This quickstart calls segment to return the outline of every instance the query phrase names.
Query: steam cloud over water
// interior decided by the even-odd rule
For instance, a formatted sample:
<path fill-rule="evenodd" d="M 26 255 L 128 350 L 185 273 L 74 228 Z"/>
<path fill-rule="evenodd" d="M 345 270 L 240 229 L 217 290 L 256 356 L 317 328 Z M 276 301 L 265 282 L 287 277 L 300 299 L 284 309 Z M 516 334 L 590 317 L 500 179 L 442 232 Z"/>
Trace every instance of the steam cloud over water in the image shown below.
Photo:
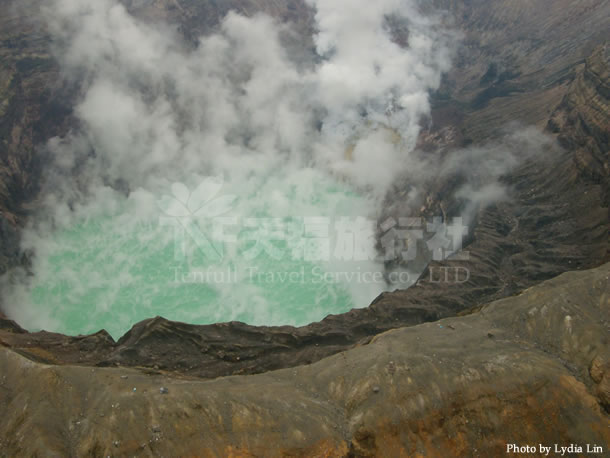
<path fill-rule="evenodd" d="M 66 138 L 54 138 L 47 145 L 55 161 L 47 173 L 44 207 L 23 234 L 23 248 L 35 251 L 31 278 L 13 283 L 3 297 L 12 316 L 27 328 L 43 328 L 75 334 L 107 328 L 116 338 L 138 320 L 161 314 L 171 319 L 201 323 L 239 319 L 254 324 L 302 324 L 367 304 L 387 286 L 382 282 L 343 281 L 331 284 L 284 284 L 276 278 L 267 286 L 263 277 L 249 278 L 237 267 L 247 265 L 262 271 L 345 271 L 384 271 L 376 257 L 374 236 L 366 239 L 364 260 L 335 259 L 324 263 L 277 259 L 267 253 L 246 261 L 237 249 L 223 253 L 222 259 L 203 260 L 193 243 L 187 244 L 189 263 L 176 266 L 174 230 L 160 224 L 160 217 L 174 216 L 170 207 L 159 202 L 180 201 L 193 211 L 218 198 L 222 205 L 209 215 L 243 218 L 328 217 L 377 218 L 387 190 L 399 175 L 408 174 L 409 155 L 416 143 L 421 117 L 429 113 L 428 93 L 439 86 L 442 73 L 450 68 L 450 36 L 440 28 L 437 18 L 422 16 L 413 0 L 307 0 L 316 11 L 315 57 L 297 63 L 285 37 L 291 34 L 289 27 L 261 14 L 249 18 L 230 12 L 214 34 L 202 37 L 195 46 L 185 43 L 170 26 L 151 25 L 134 17 L 116 0 L 52 0 L 41 10 L 53 39 L 55 53 L 67 78 L 82 81 L 83 93 L 75 109 L 78 125 Z M 208 270 L 235 272 L 236 281 L 185 285 L 179 273 L 192 269 L 195 258 Z M 199 200 L 195 209 L 188 206 L 191 193 Z M 409 32 L 401 42 L 397 26 Z"/>

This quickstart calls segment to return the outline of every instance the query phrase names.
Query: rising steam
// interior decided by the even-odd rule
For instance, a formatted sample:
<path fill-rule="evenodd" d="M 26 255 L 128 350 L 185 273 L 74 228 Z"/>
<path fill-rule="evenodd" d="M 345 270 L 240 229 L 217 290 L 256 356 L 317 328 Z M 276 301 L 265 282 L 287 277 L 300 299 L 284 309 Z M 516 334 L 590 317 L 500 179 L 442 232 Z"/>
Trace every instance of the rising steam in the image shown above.
<path fill-rule="evenodd" d="M 306 0 L 315 11 L 315 55 L 301 61 L 285 38 L 290 28 L 265 15 L 246 17 L 229 12 L 215 33 L 201 37 L 195 45 L 185 42 L 170 25 L 150 24 L 132 15 L 118 0 L 52 0 L 41 9 L 65 78 L 80 82 L 82 93 L 74 112 L 79 124 L 67 137 L 52 139 L 47 146 L 54 159 L 46 174 L 44 206 L 23 235 L 23 247 L 36 253 L 31 270 L 38 289 L 29 280 L 13 284 L 4 295 L 10 314 L 27 327 L 66 330 L 54 317 L 53 304 L 33 304 L 32 294 L 57 277 L 59 288 L 68 288 L 80 307 L 89 299 L 93 319 L 117 321 L 116 335 L 134 323 L 111 307 L 137 275 L 140 256 L 129 251 L 133 240 L 159 242 L 141 227 L 151 227 L 159 218 L 159 198 L 174 189 L 181 195 L 213 176 L 224 181 L 223 192 L 236 196 L 231 214 L 239 216 L 358 216 L 375 219 L 381 214 L 381 202 L 396 179 L 422 173 L 410 158 L 420 131 L 420 120 L 430 112 L 429 92 L 439 87 L 442 74 L 450 68 L 452 35 L 442 29 L 438 17 L 422 15 L 415 0 Z M 273 301 L 249 284 L 239 288 L 218 286 L 214 300 L 226 309 L 211 317 L 178 314 L 174 317 L 193 321 L 225 320 L 245 317 L 252 323 L 281 324 L 291 320 L 273 310 Z M 94 238 L 71 240 L 75 257 L 93 243 L 103 248 L 90 254 L 100 264 L 53 267 L 51 259 L 66 245 L 51 234 L 92 224 L 97 227 Z M 354 283 L 346 285 L 355 306 L 364 307 L 387 285 Z M 150 285 L 150 296 L 120 299 L 142 306 L 142 319 L 157 311 L 151 304 L 163 285 Z M 312 310 L 295 324 L 322 318 L 327 312 L 315 296 L 310 303 L 296 304 Z M 374 237 L 366 241 L 369 255 L 359 269 L 384 270 L 376 257 Z M 160 313 L 176 311 L 181 304 L 164 303 Z M 103 250 L 113 247 L 113 241 L 120 240 L 113 255 Z M 107 230 L 117 234 L 118 239 L 104 238 Z M 345 269 L 345 263 L 336 262 L 333 269 Z M 91 297 L 90 288 L 104 292 Z M 225 264 L 241 261 L 231 256 Z M 83 269 L 91 274 L 83 281 Z"/>

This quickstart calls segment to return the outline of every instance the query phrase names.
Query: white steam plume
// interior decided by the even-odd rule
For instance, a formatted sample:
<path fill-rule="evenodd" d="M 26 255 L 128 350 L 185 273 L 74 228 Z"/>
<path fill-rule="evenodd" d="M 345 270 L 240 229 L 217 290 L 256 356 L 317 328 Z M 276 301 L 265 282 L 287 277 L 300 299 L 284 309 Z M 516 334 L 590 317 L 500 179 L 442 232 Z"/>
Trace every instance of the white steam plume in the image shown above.
<path fill-rule="evenodd" d="M 435 23 L 419 14 L 412 0 L 387 0 L 372 2 L 345 0 L 309 0 L 316 11 L 317 34 L 315 40 L 320 60 L 312 69 L 303 70 L 291 62 L 279 39 L 282 25 L 263 15 L 248 18 L 231 13 L 223 20 L 220 33 L 202 38 L 196 50 L 187 50 L 171 30 L 145 24 L 129 14 L 117 0 L 55 0 L 44 10 L 53 36 L 59 41 L 58 56 L 69 74 L 86 75 L 86 94 L 76 110 L 84 129 L 55 150 L 61 164 L 72 164 L 75 155 L 83 155 L 83 137 L 96 153 L 94 175 L 124 180 L 134 187 L 158 177 L 181 179 L 185 171 L 242 173 L 272 168 L 285 162 L 339 172 L 358 185 L 368 186 L 382 195 L 416 141 L 421 117 L 429 112 L 428 91 L 439 86 L 441 74 L 450 67 L 447 35 L 440 33 Z M 400 18 L 408 28 L 408 47 L 399 45 L 387 20 L 391 17 Z M 389 127 L 400 133 L 400 144 L 377 132 L 378 125 Z M 356 153 L 346 159 L 345 150 L 351 141 L 359 140 Z"/>
<path fill-rule="evenodd" d="M 194 187 L 206 176 L 223 176 L 231 193 L 248 197 L 236 211 L 242 215 L 265 208 L 273 216 L 329 216 L 338 210 L 332 200 L 325 209 L 313 207 L 309 197 L 324 180 L 346 183 L 363 196 L 359 207 L 350 213 L 372 218 L 378 217 L 380 203 L 395 178 L 405 172 L 407 159 L 416 142 L 421 118 L 429 113 L 428 93 L 439 86 L 442 73 L 450 68 L 450 36 L 441 30 L 437 19 L 421 15 L 414 0 L 306 0 L 315 10 L 317 55 L 309 66 L 293 62 L 281 38 L 287 26 L 261 14 L 250 18 L 229 12 L 216 33 L 202 37 L 194 48 L 184 43 L 172 27 L 146 23 L 130 14 L 118 0 L 52 0 L 41 9 L 54 43 L 54 50 L 66 76 L 82 82 L 83 93 L 75 111 L 80 124 L 68 137 L 52 139 L 48 146 L 55 160 L 47 175 L 46 206 L 24 235 L 24 247 L 37 251 L 33 275 L 45 275 L 45 254 L 53 251 L 48 235 L 54 227 L 64 227 L 98 213 L 115 213 L 124 201 L 132 203 L 133 212 L 116 223 L 131 231 L 133 222 L 156 217 L 155 199 L 177 181 Z M 383 289 L 380 285 L 351 285 L 359 306 L 365 306 Z M 50 319 L 19 309 L 12 313 L 25 325 L 43 327 Z M 13 291 L 6 303 L 27 303 L 27 286 Z M 296 188 L 297 201 L 287 201 L 284 191 L 290 187 Z M 369 268 L 383 269 L 373 259 Z M 370 239 L 370 249 L 374 251 L 375 241 Z"/>

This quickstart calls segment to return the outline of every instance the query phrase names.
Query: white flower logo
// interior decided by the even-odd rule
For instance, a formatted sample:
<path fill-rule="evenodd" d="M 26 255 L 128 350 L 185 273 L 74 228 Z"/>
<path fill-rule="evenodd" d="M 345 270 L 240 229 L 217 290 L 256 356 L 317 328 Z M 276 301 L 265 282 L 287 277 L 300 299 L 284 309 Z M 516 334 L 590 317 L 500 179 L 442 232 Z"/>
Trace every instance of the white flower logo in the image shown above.
<path fill-rule="evenodd" d="M 166 215 L 177 218 L 194 217 L 199 217 L 214 218 L 229 212 L 233 203 L 237 197 L 233 195 L 226 195 L 217 197 L 224 183 L 222 179 L 217 177 L 209 177 L 202 182 L 194 191 L 190 192 L 187 186 L 182 183 L 175 183 L 171 186 L 172 196 L 163 196 L 158 202 L 161 209 Z"/>

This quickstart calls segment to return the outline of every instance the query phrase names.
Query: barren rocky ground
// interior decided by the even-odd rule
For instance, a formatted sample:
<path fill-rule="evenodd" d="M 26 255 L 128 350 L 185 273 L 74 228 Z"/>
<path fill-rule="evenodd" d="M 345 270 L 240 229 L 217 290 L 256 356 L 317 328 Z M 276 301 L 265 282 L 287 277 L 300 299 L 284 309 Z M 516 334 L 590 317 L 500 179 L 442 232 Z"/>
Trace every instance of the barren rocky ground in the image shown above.
<path fill-rule="evenodd" d="M 12 347 L 23 338 L 6 331 L 0 332 L 0 405 L 3 415 L 0 425 L 0 456 L 473 456 L 502 456 L 508 441 L 520 444 L 598 444 L 606 450 L 610 441 L 610 357 L 609 334 L 610 268 L 609 264 L 591 271 L 567 273 L 532 288 L 517 296 L 490 303 L 471 315 L 389 331 L 375 337 L 370 342 L 312 364 L 251 376 L 232 376 L 208 381 L 157 370 L 121 367 L 106 368 L 35 362 L 36 356 Z"/>

